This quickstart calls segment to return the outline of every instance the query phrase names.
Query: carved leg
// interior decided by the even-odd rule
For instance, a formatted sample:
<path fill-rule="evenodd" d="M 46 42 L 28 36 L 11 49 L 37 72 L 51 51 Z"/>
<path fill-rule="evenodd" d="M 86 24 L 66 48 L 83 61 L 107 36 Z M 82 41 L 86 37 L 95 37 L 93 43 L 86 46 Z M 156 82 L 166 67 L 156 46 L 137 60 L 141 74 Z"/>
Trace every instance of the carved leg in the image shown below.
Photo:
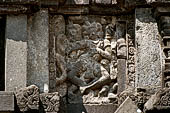
<path fill-rule="evenodd" d="M 61 54 L 56 53 L 56 63 L 59 69 L 61 70 L 62 74 L 60 77 L 61 78 L 56 78 L 56 85 L 58 85 L 64 82 L 67 78 L 66 68 L 65 63 L 63 56 L 59 55 Z"/>
<path fill-rule="evenodd" d="M 103 76 L 95 82 L 90 85 L 82 87 L 80 87 L 80 90 L 82 94 L 83 94 L 90 89 L 93 89 L 91 90 L 99 88 L 105 85 L 106 84 L 110 83 L 111 81 L 110 76 Z"/>
<path fill-rule="evenodd" d="M 105 85 L 105 87 L 104 85 L 98 95 L 99 97 L 103 97 L 106 96 L 109 90 L 109 86 L 107 85 Z"/>

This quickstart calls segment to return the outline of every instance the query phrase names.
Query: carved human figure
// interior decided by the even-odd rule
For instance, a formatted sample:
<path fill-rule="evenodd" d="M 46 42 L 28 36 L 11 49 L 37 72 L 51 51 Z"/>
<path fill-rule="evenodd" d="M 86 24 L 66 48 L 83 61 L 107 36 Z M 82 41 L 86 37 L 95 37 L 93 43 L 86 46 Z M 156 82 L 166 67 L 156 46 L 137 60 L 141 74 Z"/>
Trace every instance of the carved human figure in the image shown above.
<path fill-rule="evenodd" d="M 97 48 L 96 49 L 98 53 L 103 58 L 100 62 L 101 64 L 100 71 L 101 69 L 101 74 L 102 76 L 96 81 L 91 84 L 86 86 L 80 87 L 80 89 L 83 94 L 87 92 L 89 91 L 87 90 L 92 90 L 103 87 L 102 88 L 100 92 L 99 91 L 99 96 L 103 94 L 106 91 L 110 92 L 109 93 L 113 93 L 116 88 L 117 88 L 117 84 L 113 84 L 113 87 L 108 91 L 109 90 L 109 86 L 107 84 L 111 83 L 116 81 L 116 72 L 113 72 L 117 70 L 113 69 L 115 70 L 112 69 L 115 68 L 116 60 L 115 54 L 116 55 L 114 50 L 116 49 L 116 42 L 111 42 L 116 40 L 113 39 L 114 33 L 114 26 L 111 24 L 109 24 L 106 28 L 105 40 L 104 38 L 103 42 L 100 42 L 97 44 Z M 101 47 L 102 43 L 103 43 L 103 47 Z M 110 45 L 113 44 L 112 46 Z M 112 51 L 113 49 L 113 53 Z M 108 94 L 110 95 L 112 94 Z"/>
<path fill-rule="evenodd" d="M 67 37 L 63 34 L 60 34 L 57 38 L 56 43 L 57 41 L 56 45 L 57 45 L 56 51 L 57 49 L 56 58 L 56 63 L 58 71 L 60 71 L 61 75 L 61 76 L 56 78 L 56 85 L 63 83 L 67 78 L 67 71 L 65 59 L 65 50 L 66 46 L 68 43 Z"/>

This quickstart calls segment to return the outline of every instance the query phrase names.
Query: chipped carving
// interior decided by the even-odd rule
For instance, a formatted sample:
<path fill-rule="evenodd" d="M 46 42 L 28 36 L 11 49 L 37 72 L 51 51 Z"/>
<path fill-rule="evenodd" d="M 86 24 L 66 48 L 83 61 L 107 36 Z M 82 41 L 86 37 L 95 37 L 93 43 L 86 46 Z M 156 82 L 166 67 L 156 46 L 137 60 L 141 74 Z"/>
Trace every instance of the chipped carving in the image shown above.
<path fill-rule="evenodd" d="M 37 86 L 33 85 L 30 86 L 19 90 L 15 93 L 16 96 L 17 104 L 19 108 L 19 110 L 23 112 L 31 110 L 38 110 L 39 108 L 39 90 Z"/>

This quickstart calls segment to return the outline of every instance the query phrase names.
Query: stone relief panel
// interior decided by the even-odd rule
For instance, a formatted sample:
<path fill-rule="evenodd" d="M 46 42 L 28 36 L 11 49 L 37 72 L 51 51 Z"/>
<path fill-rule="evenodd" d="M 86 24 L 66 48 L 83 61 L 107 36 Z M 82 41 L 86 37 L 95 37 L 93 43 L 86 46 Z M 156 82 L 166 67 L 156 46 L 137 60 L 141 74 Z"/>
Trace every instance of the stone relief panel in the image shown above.
<path fill-rule="evenodd" d="M 117 101 L 117 91 L 118 87 L 117 78 L 117 51 L 119 51 L 119 57 L 126 57 L 126 44 L 123 38 L 118 41 L 116 31 L 116 17 L 97 17 L 93 16 L 73 17 L 68 17 L 67 31 L 67 35 L 69 42 L 66 50 L 67 54 L 66 58 L 67 64 L 67 77 L 69 82 L 68 87 L 68 93 L 69 103 L 81 102 L 86 103 L 111 103 Z M 122 52 L 125 48 L 125 54 Z"/>
<path fill-rule="evenodd" d="M 50 41 L 49 39 L 50 47 L 49 54 L 50 58 L 49 62 L 50 70 L 50 92 L 59 92 L 60 97 L 68 97 L 67 101 L 70 103 L 117 103 L 118 86 L 120 90 L 121 88 L 120 92 L 126 89 L 126 83 L 134 82 L 134 79 L 131 80 L 129 75 L 131 74 L 129 70 L 134 74 L 133 68 L 134 66 L 133 58 L 134 56 L 134 38 L 134 31 L 133 33 L 134 28 L 129 26 L 129 28 L 127 31 L 127 25 L 134 25 L 134 21 L 133 16 L 124 16 L 120 17 L 110 16 L 95 16 L 91 15 L 87 16 L 71 16 L 51 15 L 50 18 Z M 125 81 L 116 78 L 119 76 Z M 123 70 L 122 71 L 121 66 L 124 66 Z M 128 69 L 126 68 L 130 67 L 133 69 Z M 121 84 L 121 87 L 123 82 L 123 88 L 120 87 Z M 131 59 L 132 63 L 128 60 Z M 131 50 L 130 52 L 127 50 Z"/>
<path fill-rule="evenodd" d="M 50 30 L 49 47 L 49 71 L 50 77 L 49 75 L 50 81 L 50 92 L 58 92 L 61 97 L 65 96 L 67 91 L 67 86 L 65 80 L 66 82 L 66 71 L 65 54 L 65 50 L 67 43 L 67 39 L 65 33 L 65 20 L 63 16 L 61 15 L 50 15 Z"/>

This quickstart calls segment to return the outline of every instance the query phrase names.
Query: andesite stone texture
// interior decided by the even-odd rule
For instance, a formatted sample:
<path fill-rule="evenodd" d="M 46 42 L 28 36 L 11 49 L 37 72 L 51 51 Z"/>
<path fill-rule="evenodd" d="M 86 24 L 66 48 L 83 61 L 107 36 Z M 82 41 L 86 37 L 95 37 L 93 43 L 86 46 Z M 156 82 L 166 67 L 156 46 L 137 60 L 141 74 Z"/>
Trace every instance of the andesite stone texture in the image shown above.
<path fill-rule="evenodd" d="M 3 112 L 13 112 L 14 110 L 14 105 L 15 107 L 14 100 L 14 93 L 12 92 L 5 92 L 1 91 L 0 94 L 0 111 Z"/>
<path fill-rule="evenodd" d="M 30 86 L 25 88 L 20 89 L 17 91 L 15 93 L 17 104 L 18 107 L 21 112 L 24 112 L 32 110 L 38 110 L 39 108 L 39 88 L 37 86 L 33 85 Z"/>
<path fill-rule="evenodd" d="M 5 85 L 5 90 L 8 91 L 15 91 L 21 88 L 22 88 L 26 87 L 27 77 L 27 15 L 19 15 L 17 16 L 13 15 L 9 15 L 7 16 L 6 29 L 6 40 L 5 63 L 5 74 L 6 78 Z"/>
<path fill-rule="evenodd" d="M 118 71 L 118 75 L 117 79 L 119 87 L 118 85 L 118 91 L 119 93 L 125 90 L 126 88 L 126 60 L 124 59 L 118 59 L 118 68 L 117 66 Z"/>
<path fill-rule="evenodd" d="M 161 87 L 161 83 L 162 67 L 161 44 L 160 46 L 160 36 L 158 30 L 158 25 L 155 19 L 152 17 L 151 8 L 136 8 L 136 23 L 135 23 L 136 47 L 137 51 L 136 56 L 136 87 L 152 87 L 157 88 Z"/>
<path fill-rule="evenodd" d="M 43 106 L 42 106 L 45 112 L 48 113 L 58 113 L 59 112 L 60 102 L 59 104 L 60 100 L 60 97 L 58 92 L 53 92 L 55 93 L 44 93 L 40 94 L 40 100 Z"/>
<path fill-rule="evenodd" d="M 163 87 L 170 87 L 170 16 L 169 0 L 28 0 L 0 0 L 0 14 L 4 14 L 4 26 L 6 23 L 5 39 L 6 37 L 5 47 L 6 51 L 5 60 L 5 72 L 6 90 L 15 92 L 9 94 L 0 92 L 0 112 L 14 112 L 23 112 L 28 113 L 32 112 L 47 113 L 133 113 L 141 112 L 140 109 L 146 113 L 151 113 L 156 111 L 161 112 L 170 110 L 169 88 L 163 89 Z M 16 103 L 13 103 L 13 99 L 16 99 Z"/>
<path fill-rule="evenodd" d="M 37 85 L 40 89 L 40 92 L 48 92 L 49 88 L 49 59 L 48 55 L 49 37 L 49 23 L 48 10 L 46 9 L 41 9 L 40 11 L 29 17 L 28 22 L 28 52 L 27 73 L 27 78 L 28 80 L 27 85 L 31 85 L 33 84 Z"/>
<path fill-rule="evenodd" d="M 16 92 L 15 93 L 16 100 L 18 109 L 17 109 L 18 111 L 16 112 L 35 112 L 33 111 L 37 112 L 54 113 L 58 113 L 60 109 L 59 110 L 60 106 L 60 97 L 58 92 L 48 93 L 41 93 L 40 95 L 39 89 L 36 85 L 32 85 L 21 89 Z M 11 104 L 7 105 L 10 107 L 9 105 L 14 105 L 14 101 L 13 104 L 11 101 Z M 10 98 L 8 100 L 6 99 L 1 99 L 3 100 L 7 100 L 6 104 Z M 0 109 L 2 105 L 0 103 Z M 4 107 L 8 106 L 6 105 L 4 105 Z M 0 98 L 2 97 L 0 94 Z M 14 100 L 14 96 L 13 94 L 13 98 Z M 1 95 L 1 91 L 0 93 Z M 5 109 L 7 108 L 3 108 Z M 10 108 L 9 109 L 10 111 Z"/>

